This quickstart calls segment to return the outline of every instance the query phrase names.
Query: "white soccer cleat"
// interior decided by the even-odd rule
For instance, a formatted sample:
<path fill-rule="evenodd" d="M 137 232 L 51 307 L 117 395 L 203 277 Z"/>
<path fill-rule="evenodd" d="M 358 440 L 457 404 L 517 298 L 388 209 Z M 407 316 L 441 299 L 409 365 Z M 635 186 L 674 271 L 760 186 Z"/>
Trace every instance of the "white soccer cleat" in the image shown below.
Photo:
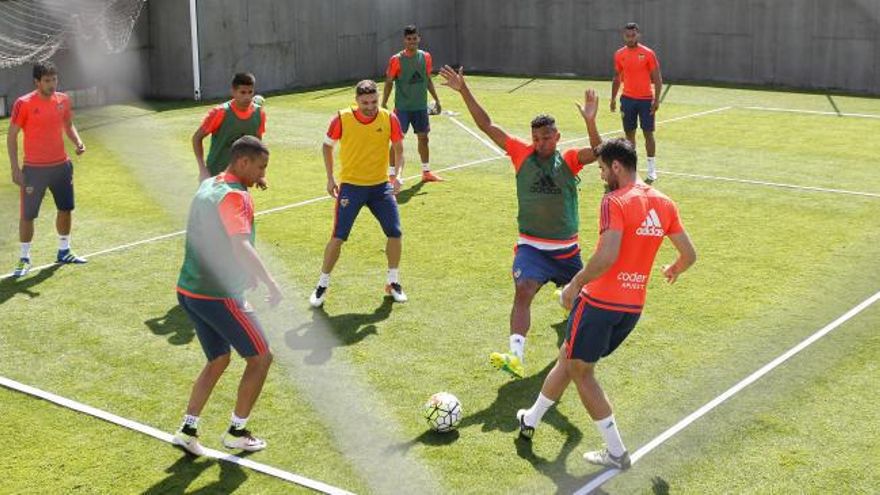
<path fill-rule="evenodd" d="M 225 448 L 233 450 L 241 450 L 251 452 L 261 451 L 267 447 L 267 443 L 263 440 L 252 435 L 248 429 L 235 429 L 231 427 L 221 438 L 223 444 Z"/>
<path fill-rule="evenodd" d="M 407 302 L 408 298 L 399 283 L 392 283 L 385 286 L 385 290 L 387 294 L 393 297 L 394 301 L 400 303 Z"/>
<path fill-rule="evenodd" d="M 315 308 L 318 308 L 322 306 L 325 300 L 328 287 L 318 285 L 310 296 L 309 301 L 310 305 Z"/>
<path fill-rule="evenodd" d="M 179 447 L 195 456 L 200 456 L 204 455 L 204 450 L 198 440 L 198 436 L 195 429 L 187 426 L 182 426 L 175 434 L 172 439 L 172 444 Z"/>
<path fill-rule="evenodd" d="M 599 451 L 594 451 L 583 453 L 583 459 L 589 463 L 615 469 L 626 470 L 631 467 L 631 460 L 629 455 L 626 451 L 619 457 L 613 456 L 606 448 Z"/>

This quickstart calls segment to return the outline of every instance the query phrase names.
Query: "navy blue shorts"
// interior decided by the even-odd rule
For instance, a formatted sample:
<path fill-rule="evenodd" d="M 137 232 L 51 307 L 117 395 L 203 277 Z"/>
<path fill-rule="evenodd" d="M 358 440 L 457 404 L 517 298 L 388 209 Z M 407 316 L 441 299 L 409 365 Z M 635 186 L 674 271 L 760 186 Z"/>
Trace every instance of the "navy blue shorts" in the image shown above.
<path fill-rule="evenodd" d="M 430 129 L 429 117 L 427 109 L 411 111 L 401 110 L 395 109 L 395 113 L 401 125 L 401 130 L 403 134 L 407 133 L 411 123 L 414 132 L 418 134 L 429 133 Z"/>
<path fill-rule="evenodd" d="M 23 220 L 33 220 L 38 217 L 41 204 L 47 189 L 51 190 L 58 211 L 72 211 L 74 206 L 73 167 L 72 162 L 68 161 L 60 165 L 45 167 L 38 167 L 25 165 L 22 170 L 24 184 L 21 188 L 20 214 Z"/>
<path fill-rule="evenodd" d="M 521 244 L 516 247 L 512 271 L 515 282 L 528 279 L 537 281 L 542 285 L 550 281 L 558 286 L 567 285 L 583 266 L 578 245 L 567 248 L 547 251 L 539 249 L 530 245 Z"/>
<path fill-rule="evenodd" d="M 623 123 L 623 127 L 625 131 L 632 131 L 637 128 L 637 119 L 643 131 L 653 132 L 655 127 L 655 116 L 651 113 L 652 99 L 636 99 L 623 96 L 620 101 L 621 103 L 621 112 Z"/>
<path fill-rule="evenodd" d="M 224 299 L 204 299 L 188 296 L 178 292 L 178 301 L 194 325 L 196 335 L 209 362 L 221 356 L 230 353 L 230 348 L 234 348 L 240 356 L 245 358 L 268 353 L 269 349 L 263 330 L 252 309 L 242 300 L 230 298 Z"/>
<path fill-rule="evenodd" d="M 567 323 L 565 343 L 568 359 L 577 359 L 590 363 L 598 362 L 600 358 L 608 356 L 625 340 L 636 325 L 642 313 L 632 313 L 602 309 L 589 304 L 582 295 L 578 295 Z"/>
<path fill-rule="evenodd" d="M 396 197 L 393 193 L 393 188 L 390 183 L 386 182 L 381 184 L 370 186 L 361 186 L 343 183 L 339 187 L 339 191 L 336 201 L 332 237 L 347 240 L 356 219 L 361 209 L 365 205 L 369 208 L 374 217 L 378 220 L 386 236 L 390 238 L 398 238 L 402 236 L 400 219 Z"/>

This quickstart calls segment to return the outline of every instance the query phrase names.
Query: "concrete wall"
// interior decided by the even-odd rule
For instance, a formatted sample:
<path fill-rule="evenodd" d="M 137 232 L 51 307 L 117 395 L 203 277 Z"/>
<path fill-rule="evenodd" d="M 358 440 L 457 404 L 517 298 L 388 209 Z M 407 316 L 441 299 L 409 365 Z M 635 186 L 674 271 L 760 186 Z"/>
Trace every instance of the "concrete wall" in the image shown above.
<path fill-rule="evenodd" d="M 623 44 L 619 28 L 629 20 L 638 22 L 642 30 L 642 41 L 658 53 L 664 77 L 669 80 L 690 80 L 787 86 L 803 88 L 831 89 L 880 94 L 880 0 L 556 0 L 457 0 L 457 17 L 459 58 L 469 69 L 505 73 L 543 74 L 566 73 L 602 78 L 612 77 L 612 53 Z"/>
<path fill-rule="evenodd" d="M 470 70 L 541 75 L 568 74 L 610 79 L 613 53 L 622 43 L 619 27 L 630 19 L 642 25 L 643 42 L 657 51 L 665 79 L 759 84 L 880 94 L 880 0 L 247 0 L 198 0 L 202 94 L 206 99 L 226 96 L 233 72 L 250 71 L 257 75 L 259 91 L 265 92 L 382 76 L 389 56 L 401 48 L 402 26 L 415 22 L 422 31 L 423 47 L 433 53 L 435 64 L 462 63 Z M 64 89 L 105 85 L 112 100 L 131 93 L 160 98 L 193 98 L 188 0 L 148 0 L 125 53 L 109 56 L 87 46 L 61 51 L 53 58 L 59 64 Z M 7 105 L 32 88 L 29 66 L 0 70 L 0 96 L 9 95 Z"/>

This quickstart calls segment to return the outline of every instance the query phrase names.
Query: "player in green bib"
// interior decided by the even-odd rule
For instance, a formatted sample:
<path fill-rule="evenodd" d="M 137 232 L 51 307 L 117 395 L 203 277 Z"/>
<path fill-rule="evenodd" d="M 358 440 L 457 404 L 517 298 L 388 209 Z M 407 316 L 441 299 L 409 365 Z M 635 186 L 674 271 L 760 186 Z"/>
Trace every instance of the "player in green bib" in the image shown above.
<path fill-rule="evenodd" d="M 447 86 L 460 93 L 476 125 L 510 156 L 516 173 L 519 233 L 513 267 L 515 293 L 510 319 L 510 353 L 493 352 L 489 358 L 491 365 L 520 379 L 524 376 L 524 350 L 526 336 L 530 327 L 530 308 L 532 300 L 541 287 L 549 281 L 561 286 L 569 283 L 582 267 L 578 237 L 578 175 L 585 165 L 596 161 L 594 149 L 602 142 L 596 126 L 597 99 L 594 90 L 586 90 L 584 104 L 578 107 L 585 122 L 591 146 L 560 151 L 557 147 L 560 137 L 554 118 L 548 115 L 539 115 L 531 121 L 532 137 L 531 144 L 509 134 L 493 122 L 468 88 L 462 70 L 456 71 L 446 65 L 439 71 Z"/>
<path fill-rule="evenodd" d="M 231 147 L 234 141 L 245 135 L 254 136 L 261 140 L 265 131 L 266 115 L 261 103 L 255 102 L 255 76 L 249 73 L 236 73 L 233 78 L 231 92 L 232 99 L 215 107 L 207 114 L 202 123 L 192 136 L 192 143 L 199 170 L 199 181 L 215 176 L 225 170 L 230 161 Z M 209 135 L 212 137 L 207 159 L 204 155 L 203 139 Z M 256 185 L 264 190 L 267 185 L 264 177 Z"/>

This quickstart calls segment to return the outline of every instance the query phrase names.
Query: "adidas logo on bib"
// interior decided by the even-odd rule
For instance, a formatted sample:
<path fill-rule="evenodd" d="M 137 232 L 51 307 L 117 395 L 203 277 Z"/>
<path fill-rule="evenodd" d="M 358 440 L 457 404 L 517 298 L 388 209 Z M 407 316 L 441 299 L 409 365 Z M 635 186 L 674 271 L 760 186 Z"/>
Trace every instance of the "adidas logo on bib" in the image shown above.
<path fill-rule="evenodd" d="M 636 230 L 636 234 L 642 236 L 650 236 L 663 237 L 665 234 L 656 211 L 652 208 L 650 209 L 646 218 L 642 223 L 640 227 Z"/>

